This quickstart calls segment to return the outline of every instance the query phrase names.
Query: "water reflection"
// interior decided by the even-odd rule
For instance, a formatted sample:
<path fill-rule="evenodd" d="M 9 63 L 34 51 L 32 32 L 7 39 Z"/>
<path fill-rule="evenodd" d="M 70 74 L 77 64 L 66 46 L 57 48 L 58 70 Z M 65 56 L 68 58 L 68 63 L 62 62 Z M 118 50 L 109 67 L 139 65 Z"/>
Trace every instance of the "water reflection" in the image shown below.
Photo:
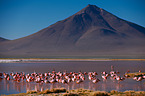
<path fill-rule="evenodd" d="M 31 83 L 25 82 L 19 82 L 19 83 L 12 80 L 9 81 L 5 80 L 1 80 L 0 82 L 3 82 L 3 84 L 0 88 L 1 88 L 1 90 L 5 90 L 9 93 L 11 93 L 11 91 L 15 90 L 17 94 L 18 93 L 26 92 L 32 90 L 38 91 L 42 91 L 46 89 L 61 88 L 66 88 L 68 90 L 76 89 L 81 88 L 93 90 L 95 91 L 96 90 L 110 91 L 113 90 L 120 91 L 124 91 L 128 89 L 129 90 L 134 90 L 138 91 L 141 90 L 145 90 L 145 86 L 142 81 L 141 83 L 136 82 L 139 84 L 134 84 L 130 86 L 131 85 L 124 85 L 127 83 L 123 82 L 120 83 L 116 82 L 109 82 L 112 80 L 106 80 L 95 84 L 91 82 L 87 81 L 80 84 L 75 84 L 77 83 L 72 82 L 68 84 L 64 84 L 56 83 L 52 84 L 48 83 L 50 84 L 46 84 L 42 83 L 44 84 L 29 82 Z M 3 89 L 2 88 L 3 86 Z"/>

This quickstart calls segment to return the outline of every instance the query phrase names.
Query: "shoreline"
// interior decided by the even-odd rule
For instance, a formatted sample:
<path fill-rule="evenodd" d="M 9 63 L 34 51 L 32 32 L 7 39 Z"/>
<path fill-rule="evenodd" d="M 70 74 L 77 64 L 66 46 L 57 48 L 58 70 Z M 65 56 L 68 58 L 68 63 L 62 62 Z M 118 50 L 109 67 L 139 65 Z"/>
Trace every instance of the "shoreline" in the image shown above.
<path fill-rule="evenodd" d="M 12 94 L 6 95 L 1 95 L 4 96 L 31 96 L 29 95 L 35 96 L 39 96 L 37 95 L 41 96 L 45 96 L 43 95 L 48 96 L 119 96 L 117 95 L 122 96 L 143 96 L 145 95 L 145 91 L 141 91 L 127 90 L 123 92 L 118 91 L 114 90 L 110 91 L 111 92 L 103 91 L 94 91 L 87 89 L 81 89 L 67 90 L 64 88 L 56 88 L 49 90 L 50 89 L 43 90 L 45 91 L 41 91 L 39 92 L 34 90 L 28 91 L 25 93 Z"/>
<path fill-rule="evenodd" d="M 72 58 L 68 59 L 56 59 L 58 58 L 54 59 L 41 59 L 35 58 L 32 58 L 28 59 L 0 59 L 0 63 L 25 63 L 29 62 L 27 63 L 32 62 L 59 62 L 72 61 L 145 61 L 145 59 L 102 59 L 104 58 L 100 59 L 70 59 Z"/>

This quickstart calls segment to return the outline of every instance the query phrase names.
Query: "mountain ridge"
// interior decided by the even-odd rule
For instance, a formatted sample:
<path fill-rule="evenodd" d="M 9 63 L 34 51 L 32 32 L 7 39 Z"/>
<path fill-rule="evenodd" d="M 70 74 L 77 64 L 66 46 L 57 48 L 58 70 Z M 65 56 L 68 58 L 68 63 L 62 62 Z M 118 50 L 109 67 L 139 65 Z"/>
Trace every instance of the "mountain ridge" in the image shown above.
<path fill-rule="evenodd" d="M 7 41 L 8 41 L 10 40 L 0 37 L 0 42 Z"/>

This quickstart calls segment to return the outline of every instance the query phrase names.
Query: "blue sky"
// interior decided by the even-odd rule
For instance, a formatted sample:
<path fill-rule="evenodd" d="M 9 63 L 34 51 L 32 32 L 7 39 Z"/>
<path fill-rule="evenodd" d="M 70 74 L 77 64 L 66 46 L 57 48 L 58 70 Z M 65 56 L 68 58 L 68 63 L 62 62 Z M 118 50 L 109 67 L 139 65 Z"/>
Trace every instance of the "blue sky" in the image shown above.
<path fill-rule="evenodd" d="M 27 36 L 31 34 L 35 33 L 42 29 L 47 27 L 52 24 L 53 24 L 58 21 L 62 20 L 74 14 L 89 4 L 95 5 L 106 10 L 107 11 L 121 18 L 131 22 L 135 23 L 144 27 L 145 27 L 145 0 L 0 0 L 0 37 L 1 37 L 12 40 Z"/>

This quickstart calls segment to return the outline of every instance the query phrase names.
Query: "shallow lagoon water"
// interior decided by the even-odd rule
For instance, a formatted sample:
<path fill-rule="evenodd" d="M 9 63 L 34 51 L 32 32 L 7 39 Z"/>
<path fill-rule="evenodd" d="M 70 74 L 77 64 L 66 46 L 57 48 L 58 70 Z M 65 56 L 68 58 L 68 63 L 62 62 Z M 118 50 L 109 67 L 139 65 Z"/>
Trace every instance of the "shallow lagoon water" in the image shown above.
<path fill-rule="evenodd" d="M 4 80 L 0 80 L 0 94 L 7 94 L 24 93 L 29 90 L 35 90 L 33 89 L 42 90 L 54 88 L 59 88 L 63 87 L 67 89 L 68 90 L 80 88 L 83 88 L 93 90 L 98 90 L 109 91 L 114 90 L 121 91 L 132 90 L 141 91 L 145 91 L 145 84 L 143 84 L 145 81 L 145 80 L 140 81 L 142 82 L 137 82 L 130 78 L 128 78 L 121 82 L 116 81 L 109 78 L 107 80 L 103 81 L 103 80 L 101 77 L 101 72 L 106 71 L 108 74 L 111 70 L 111 65 L 113 65 L 115 70 L 120 72 L 120 76 L 123 76 L 126 71 L 129 70 L 132 72 L 137 72 L 140 70 L 143 72 L 145 72 L 145 61 L 84 61 L 86 62 L 80 61 L 69 61 L 63 62 L 65 61 L 61 62 L 41 62 L 21 63 L 0 63 L 0 72 L 4 72 L 9 73 L 13 71 L 14 72 L 20 72 L 31 73 L 35 71 L 35 72 L 40 73 L 38 72 L 44 73 L 49 71 L 50 72 L 54 70 L 57 72 L 59 71 L 63 72 L 65 70 L 68 72 L 80 72 L 78 71 L 87 72 L 94 71 L 98 73 L 98 77 L 101 81 L 95 84 L 89 81 L 87 77 L 86 78 L 85 82 L 81 83 L 82 84 L 77 84 L 73 82 L 72 82 L 68 84 L 57 84 L 59 83 L 51 84 L 40 84 L 32 82 L 29 83 L 25 82 L 20 82 L 18 83 L 12 80 L 8 81 Z"/>

